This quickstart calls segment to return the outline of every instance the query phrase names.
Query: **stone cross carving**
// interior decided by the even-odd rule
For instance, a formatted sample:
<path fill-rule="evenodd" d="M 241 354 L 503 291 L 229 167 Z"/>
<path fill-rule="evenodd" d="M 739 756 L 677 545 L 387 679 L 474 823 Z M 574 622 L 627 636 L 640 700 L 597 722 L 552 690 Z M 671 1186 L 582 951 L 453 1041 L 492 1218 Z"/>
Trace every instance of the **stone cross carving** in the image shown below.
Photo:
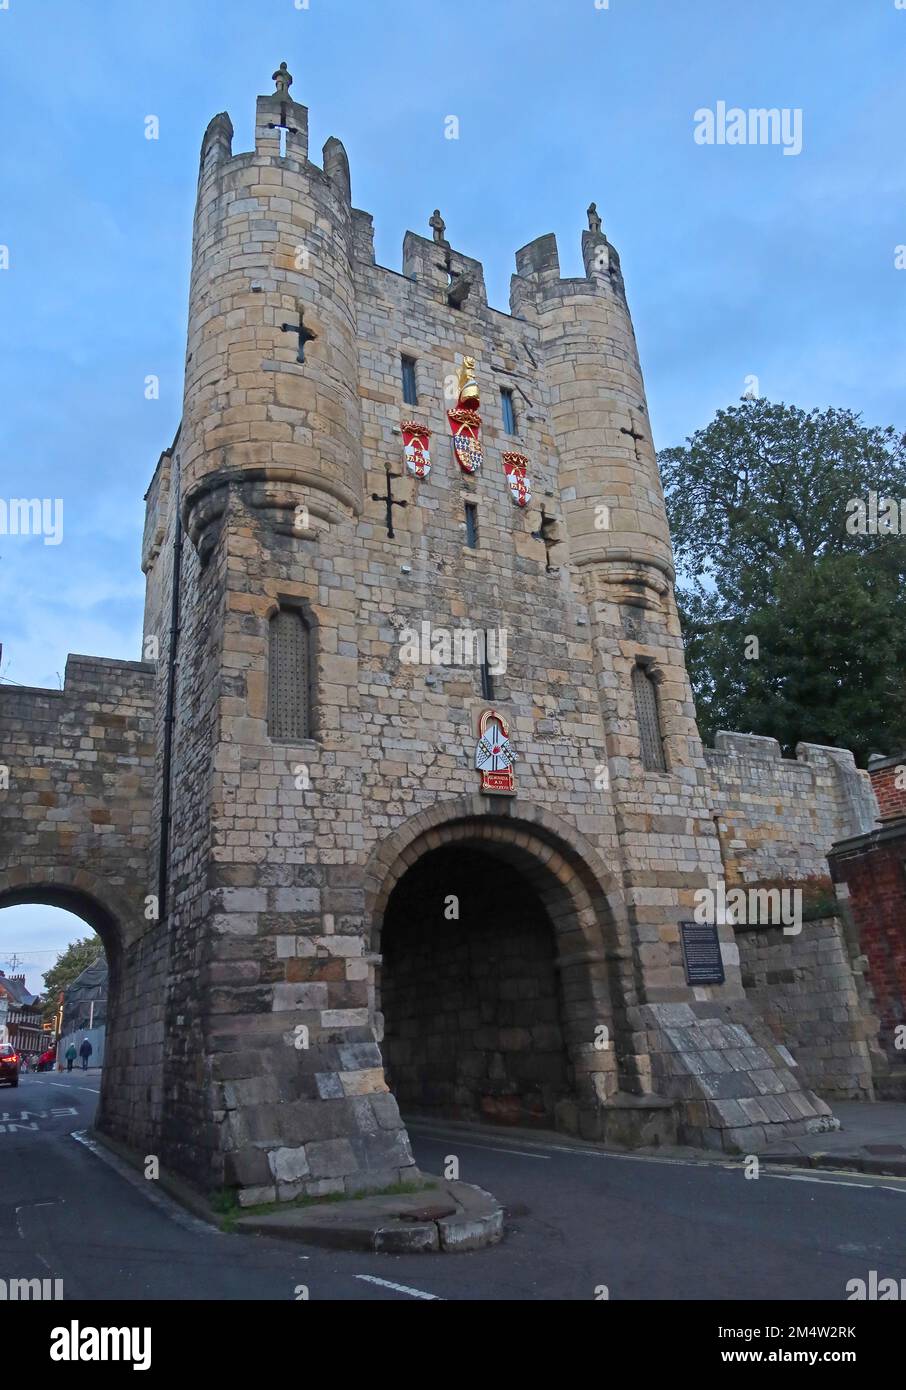
<path fill-rule="evenodd" d="M 638 449 L 638 443 L 646 438 L 645 434 L 637 432 L 635 425 L 635 421 L 631 411 L 630 413 L 631 428 L 627 430 L 624 426 L 620 428 L 620 433 L 624 434 L 633 439 L 634 443 L 634 451 L 636 459 L 641 462 Z"/>
<path fill-rule="evenodd" d="M 298 335 L 297 362 L 305 363 L 305 343 L 314 341 L 317 335 L 310 330 L 304 323 L 304 311 L 300 308 L 299 315 L 299 323 L 296 325 L 285 323 L 281 325 L 281 331 L 287 333 L 293 333 Z"/>
<path fill-rule="evenodd" d="M 293 82 L 293 77 L 288 71 L 287 62 L 282 62 L 277 71 L 273 74 L 272 79 L 276 84 L 276 94 L 288 96 L 289 88 Z"/>
<path fill-rule="evenodd" d="M 597 211 L 596 203 L 592 202 L 588 209 L 588 226 L 590 231 L 596 234 L 601 234 L 602 230 L 602 220 Z"/>
<path fill-rule="evenodd" d="M 446 225 L 440 213 L 439 209 L 435 209 L 433 216 L 429 220 L 429 225 L 433 230 L 434 242 L 442 246 L 447 244 L 445 236 Z"/>
<path fill-rule="evenodd" d="M 372 493 L 372 500 L 385 502 L 386 518 L 385 523 L 387 530 L 388 538 L 395 538 L 393 523 L 393 507 L 396 506 L 404 508 L 408 506 L 408 502 L 394 497 L 392 491 L 392 482 L 403 475 L 392 473 L 388 467 L 386 471 L 386 492 L 382 494 Z"/>

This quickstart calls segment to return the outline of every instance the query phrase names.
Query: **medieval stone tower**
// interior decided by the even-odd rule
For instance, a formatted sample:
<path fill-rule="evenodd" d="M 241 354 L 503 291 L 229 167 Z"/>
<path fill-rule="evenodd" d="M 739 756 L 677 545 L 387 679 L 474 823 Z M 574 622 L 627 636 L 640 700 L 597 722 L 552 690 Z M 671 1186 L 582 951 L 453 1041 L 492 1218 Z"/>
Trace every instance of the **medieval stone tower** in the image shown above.
<path fill-rule="evenodd" d="M 741 739 L 707 755 L 698 737 L 674 597 L 672 551 L 621 266 L 592 205 L 583 238 L 584 277 L 562 279 L 554 237 L 544 235 L 517 252 L 509 315 L 488 307 L 481 265 L 453 248 L 436 213 L 431 239 L 407 233 L 401 274 L 375 264 L 370 215 L 353 207 L 347 154 L 336 138 L 311 162 L 306 108 L 291 98 L 285 65 L 257 104 L 255 151 L 233 155 L 230 117 L 217 115 L 203 138 L 195 220 L 183 421 L 147 492 L 145 660 L 102 673 L 107 703 L 67 680 L 68 719 L 136 731 L 142 768 L 108 743 L 86 794 L 117 808 L 103 847 L 70 794 L 73 833 L 63 847 L 39 823 L 33 865 L 0 896 L 74 902 L 116 942 L 118 993 L 100 1126 L 208 1187 L 225 1181 L 247 1202 L 384 1186 L 412 1173 L 413 1158 L 399 1110 L 558 1127 L 593 1138 L 686 1140 L 749 1150 L 828 1115 L 745 996 L 733 926 L 718 922 L 712 958 L 698 976 L 681 943 L 698 889 L 722 885 L 747 800 L 739 770 L 770 756 Z M 805 749 L 781 795 L 822 807 L 811 858 L 821 862 L 832 834 L 856 827 L 863 788 L 847 755 Z M 861 1066 L 867 1045 L 853 1032 L 851 1052 Z M 491 740 L 476 768 L 479 733 Z"/>

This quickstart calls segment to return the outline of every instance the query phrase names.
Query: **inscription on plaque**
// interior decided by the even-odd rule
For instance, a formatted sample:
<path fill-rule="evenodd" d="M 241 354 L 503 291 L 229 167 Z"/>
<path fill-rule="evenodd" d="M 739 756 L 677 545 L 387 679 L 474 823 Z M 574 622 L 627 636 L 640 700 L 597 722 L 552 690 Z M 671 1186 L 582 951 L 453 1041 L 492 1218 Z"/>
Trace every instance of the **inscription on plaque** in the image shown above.
<path fill-rule="evenodd" d="M 702 924 L 694 922 L 680 922 L 680 928 L 687 984 L 693 985 L 722 984 L 726 981 L 716 924 Z"/>

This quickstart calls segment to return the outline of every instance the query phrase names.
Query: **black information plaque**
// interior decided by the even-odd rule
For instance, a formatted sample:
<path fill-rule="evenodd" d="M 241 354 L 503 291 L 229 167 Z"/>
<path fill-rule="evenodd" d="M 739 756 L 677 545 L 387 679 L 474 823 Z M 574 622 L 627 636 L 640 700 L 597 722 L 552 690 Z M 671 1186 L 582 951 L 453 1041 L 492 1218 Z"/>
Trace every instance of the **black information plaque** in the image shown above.
<path fill-rule="evenodd" d="M 693 985 L 722 984 L 726 981 L 716 924 L 702 924 L 694 922 L 680 922 L 680 928 L 687 984 Z"/>

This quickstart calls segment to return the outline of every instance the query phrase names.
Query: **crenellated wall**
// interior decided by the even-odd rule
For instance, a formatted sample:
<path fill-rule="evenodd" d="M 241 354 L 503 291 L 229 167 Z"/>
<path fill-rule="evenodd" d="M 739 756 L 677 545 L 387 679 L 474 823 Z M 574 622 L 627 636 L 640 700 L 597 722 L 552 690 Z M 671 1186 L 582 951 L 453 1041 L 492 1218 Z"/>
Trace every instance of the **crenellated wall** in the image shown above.
<path fill-rule="evenodd" d="M 754 735 L 718 732 L 714 749 L 705 750 L 728 886 L 797 882 L 805 889 L 807 880 L 815 886 L 811 896 L 833 897 L 826 856 L 835 840 L 870 829 L 875 822 L 876 804 L 867 772 L 857 769 L 851 751 L 804 743 L 797 744 L 795 760 L 782 758 L 778 741 Z"/>
<path fill-rule="evenodd" d="M 111 1022 L 98 1123 L 138 1146 L 156 1145 L 160 1137 L 165 1053 L 164 1003 L 168 974 L 166 934 L 147 901 L 157 889 L 149 858 L 155 757 L 154 721 L 154 665 L 70 655 L 62 691 L 0 686 L 0 766 L 8 770 L 8 789 L 0 791 L 0 907 L 20 902 L 48 903 L 77 913 L 102 935 L 110 966 Z"/>
<path fill-rule="evenodd" d="M 787 927 L 754 918 L 736 926 L 743 986 L 776 1038 L 791 1050 L 810 1087 L 828 1099 L 871 1099 L 878 1027 L 871 987 L 859 946 L 839 916 L 827 858 L 836 839 L 863 832 L 874 823 L 876 805 L 868 774 L 858 769 L 850 752 L 806 743 L 797 744 L 795 760 L 782 758 L 776 739 L 720 732 L 714 750 L 706 750 L 727 888 L 792 890 L 801 893 L 802 919 Z"/>

